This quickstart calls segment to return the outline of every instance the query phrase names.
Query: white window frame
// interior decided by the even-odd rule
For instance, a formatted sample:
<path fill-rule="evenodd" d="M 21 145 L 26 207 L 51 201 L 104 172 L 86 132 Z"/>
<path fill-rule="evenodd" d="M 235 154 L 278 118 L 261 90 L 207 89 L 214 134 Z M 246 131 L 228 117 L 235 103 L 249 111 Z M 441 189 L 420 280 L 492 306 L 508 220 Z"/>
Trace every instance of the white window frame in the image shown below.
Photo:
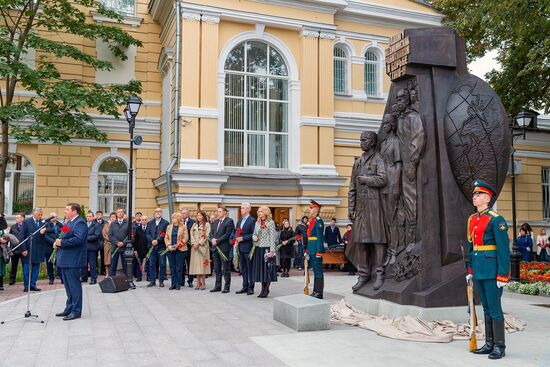
<path fill-rule="evenodd" d="M 368 94 L 365 86 L 366 78 L 366 74 L 363 75 L 363 91 L 368 98 L 383 98 L 383 83 L 384 57 L 384 50 L 375 42 L 372 43 L 370 43 L 363 48 L 361 56 L 364 61 L 363 71 L 365 72 L 366 64 L 368 63 L 366 59 L 366 53 L 370 51 L 374 53 L 377 58 L 376 62 L 369 62 L 375 66 L 376 74 L 376 94 Z"/>
<path fill-rule="evenodd" d="M 252 31 L 238 34 L 227 42 L 219 54 L 218 65 L 218 141 L 218 150 L 217 154 L 219 171 L 229 171 L 239 173 L 250 173 L 257 174 L 263 172 L 299 172 L 300 162 L 296 157 L 299 157 L 300 151 L 300 130 L 299 126 L 300 116 L 300 85 L 298 67 L 294 57 L 292 53 L 286 44 L 276 37 L 268 33 L 261 31 Z M 288 109 L 287 168 L 245 167 L 225 167 L 224 125 L 225 111 L 225 61 L 232 50 L 238 45 L 245 41 L 258 41 L 266 43 L 270 46 L 277 50 L 282 57 L 287 67 L 288 73 Z"/>
<path fill-rule="evenodd" d="M 133 13 L 120 12 L 119 9 L 120 9 L 120 5 L 119 5 L 122 0 L 101 0 L 101 1 L 107 8 L 116 12 L 120 15 L 123 16 L 127 16 L 132 17 L 136 16 L 137 12 L 137 1 L 133 0 L 134 5 L 133 6 Z"/>
<path fill-rule="evenodd" d="M 13 180 L 13 175 L 16 173 L 33 173 L 33 195 L 32 206 L 31 210 L 35 207 L 36 193 L 36 171 L 35 166 L 31 160 L 25 155 L 18 153 L 9 153 L 9 155 L 17 155 L 22 157 L 28 161 L 32 167 L 32 171 L 16 170 L 6 170 L 6 179 L 4 183 L 3 183 L 5 190 L 7 182 L 11 182 L 7 189 L 9 189 L 4 191 L 5 195 L 5 206 L 7 209 L 4 215 L 15 215 L 19 212 L 13 212 L 14 185 Z M 4 207 L 0 209 L 4 212 Z M 9 181 L 7 177 L 11 177 Z"/>
<path fill-rule="evenodd" d="M 274 47 L 262 41 L 245 41 L 248 42 L 260 42 L 267 46 L 266 61 L 268 72 L 264 74 L 239 71 L 225 70 L 226 74 L 237 75 L 243 76 L 243 96 L 231 96 L 225 95 L 225 87 L 224 90 L 224 103 L 227 98 L 243 101 L 243 129 L 238 129 L 224 128 L 224 132 L 243 132 L 243 166 L 225 166 L 231 168 L 248 168 L 271 169 L 287 169 L 289 162 L 288 152 L 289 110 L 288 90 L 289 86 L 288 83 L 289 79 L 288 75 L 283 76 L 273 75 L 269 74 L 270 58 L 270 48 Z M 273 168 L 269 166 L 270 162 L 270 135 L 277 135 L 286 136 L 287 142 L 287 162 L 284 162 L 286 167 L 280 168 Z M 248 101 L 255 101 L 266 102 L 266 109 L 265 113 L 266 119 L 266 130 L 252 130 L 248 128 L 248 120 L 249 114 Z M 287 128 L 287 132 L 274 132 L 270 131 L 270 102 L 282 103 L 287 105 L 287 117 L 286 115 Z M 248 160 L 248 135 L 263 136 L 264 142 L 264 165 L 250 166 Z M 249 76 L 259 78 L 257 79 L 266 78 L 266 98 L 247 97 L 248 81 Z M 270 94 L 269 81 L 275 79 L 287 81 L 287 100 L 276 100 L 270 98 Z M 243 63 L 245 68 L 248 64 L 247 57 L 248 53 L 245 51 Z M 286 69 L 288 74 L 288 68 L 285 64 Z M 275 51 L 279 52 L 275 47 Z M 225 164 L 225 156 L 224 158 L 224 166 Z"/>
<path fill-rule="evenodd" d="M 345 58 L 337 58 L 344 61 L 345 61 L 345 86 L 344 91 L 336 91 L 334 88 L 334 95 L 344 95 L 348 96 L 351 95 L 351 83 L 352 85 L 351 76 L 351 66 L 352 50 L 348 44 L 343 42 L 337 42 L 334 46 L 335 49 L 338 48 L 342 49 L 345 53 Z M 337 57 L 333 55 L 333 69 L 334 67 L 334 61 Z"/>
<path fill-rule="evenodd" d="M 111 148 L 111 150 L 98 156 L 94 162 L 92 166 L 90 174 L 89 195 L 89 200 L 88 204 L 89 210 L 94 212 L 98 210 L 98 185 L 99 169 L 101 165 L 106 159 L 111 158 L 118 158 L 124 161 L 127 167 L 129 167 L 129 161 L 128 157 L 118 152 L 117 148 Z M 133 195 L 132 206 L 134 209 L 134 211 L 139 209 L 135 207 L 136 194 L 135 196 L 136 188 L 136 176 L 134 173 L 133 180 Z M 107 215 L 110 213 L 105 213 L 103 214 Z M 126 210 L 128 208 L 123 208 Z"/>

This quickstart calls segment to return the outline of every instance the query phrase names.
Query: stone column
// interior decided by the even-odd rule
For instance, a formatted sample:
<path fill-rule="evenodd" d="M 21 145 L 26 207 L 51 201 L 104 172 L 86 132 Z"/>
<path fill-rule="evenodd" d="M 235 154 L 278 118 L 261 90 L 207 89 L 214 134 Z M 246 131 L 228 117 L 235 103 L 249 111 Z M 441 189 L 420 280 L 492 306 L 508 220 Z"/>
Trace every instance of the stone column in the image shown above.
<path fill-rule="evenodd" d="M 301 32 L 301 55 L 300 76 L 302 84 L 301 91 L 301 116 L 318 116 L 319 100 L 319 69 L 318 65 L 319 53 L 319 47 L 318 43 L 319 35 L 318 31 L 311 30 L 304 28 Z M 300 137 L 301 135 L 301 164 L 319 164 L 319 159 L 318 153 L 319 147 L 319 139 L 318 128 L 314 126 L 301 126 Z"/>

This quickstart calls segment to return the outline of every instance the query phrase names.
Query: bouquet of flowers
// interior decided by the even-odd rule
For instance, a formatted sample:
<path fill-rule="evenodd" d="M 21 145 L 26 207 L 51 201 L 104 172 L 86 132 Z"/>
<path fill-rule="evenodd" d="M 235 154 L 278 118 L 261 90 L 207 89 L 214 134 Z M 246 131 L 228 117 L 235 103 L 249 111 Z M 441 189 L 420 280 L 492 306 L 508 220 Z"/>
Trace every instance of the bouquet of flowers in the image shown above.
<path fill-rule="evenodd" d="M 146 255 L 142 265 L 141 264 L 141 269 L 143 273 L 144 271 L 145 265 L 146 263 L 149 259 L 152 254 L 153 250 L 158 246 L 153 246 L 151 245 Z M 164 238 L 166 233 L 162 231 L 158 234 L 160 235 L 155 239 L 157 242 L 162 238 Z"/>
<path fill-rule="evenodd" d="M 228 261 L 227 257 L 225 255 L 221 249 L 220 249 L 218 245 L 214 245 L 217 252 L 220 257 L 223 261 Z"/>
<path fill-rule="evenodd" d="M 172 251 L 176 251 L 177 250 L 182 249 L 185 244 L 186 243 L 182 240 L 176 247 L 174 250 L 169 250 L 168 248 L 160 253 L 160 256 L 163 256 L 167 254 Z"/>
<path fill-rule="evenodd" d="M 287 245 L 289 245 L 295 242 L 296 241 L 301 241 L 302 239 L 303 238 L 299 235 L 296 236 L 287 240 L 286 246 Z M 280 243 L 281 244 L 277 245 L 275 251 L 278 251 L 281 247 L 285 245 L 286 244 Z"/>
<path fill-rule="evenodd" d="M 241 227 L 237 227 L 235 235 L 232 241 L 232 244 L 234 249 L 233 264 L 235 268 L 238 268 L 239 266 L 239 247 L 238 247 L 236 242 L 236 238 L 242 236 L 242 229 Z"/>
<path fill-rule="evenodd" d="M 66 225 L 65 225 L 61 227 L 60 232 L 57 238 L 58 239 L 62 239 L 70 230 L 68 226 Z M 55 247 L 49 259 L 49 260 L 55 267 L 56 261 L 56 257 L 58 249 L 59 248 Z"/>

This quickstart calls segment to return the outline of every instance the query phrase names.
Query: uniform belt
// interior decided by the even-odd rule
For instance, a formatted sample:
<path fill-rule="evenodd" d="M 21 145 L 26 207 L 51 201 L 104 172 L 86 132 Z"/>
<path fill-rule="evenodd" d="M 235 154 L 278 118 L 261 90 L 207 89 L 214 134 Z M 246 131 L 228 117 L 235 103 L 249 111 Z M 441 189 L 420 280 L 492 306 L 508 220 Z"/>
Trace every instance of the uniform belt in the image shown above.
<path fill-rule="evenodd" d="M 317 240 L 317 237 L 308 237 L 308 240 Z"/>
<path fill-rule="evenodd" d="M 495 245 L 485 245 L 475 246 L 474 244 L 473 249 L 475 251 L 484 251 L 497 250 L 497 246 Z"/>

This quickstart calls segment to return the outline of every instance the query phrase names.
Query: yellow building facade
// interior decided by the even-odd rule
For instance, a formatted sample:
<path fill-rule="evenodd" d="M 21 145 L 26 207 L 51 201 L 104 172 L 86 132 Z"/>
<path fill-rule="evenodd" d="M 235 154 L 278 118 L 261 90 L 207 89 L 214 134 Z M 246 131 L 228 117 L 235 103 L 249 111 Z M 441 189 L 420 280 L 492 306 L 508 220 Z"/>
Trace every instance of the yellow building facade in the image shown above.
<path fill-rule="evenodd" d="M 354 159 L 360 155 L 359 136 L 363 130 L 378 131 L 391 82 L 384 72 L 384 52 L 390 37 L 406 28 L 439 26 L 443 17 L 425 4 L 407 0 L 206 0 L 186 1 L 164 0 L 106 1 L 126 17 L 122 26 L 145 44 L 143 48 L 129 50 L 129 61 L 115 65 L 115 70 L 105 75 L 75 64 L 62 65 L 66 74 L 98 82 L 141 80 L 144 90 L 142 97 L 144 104 L 137 118 L 136 134 L 143 136 L 145 142 L 136 148 L 134 209 L 150 214 L 157 205 L 166 209 L 190 208 L 192 215 L 200 209 L 212 214 L 220 204 L 227 206 L 235 219 L 241 202 L 271 206 L 278 220 L 288 216 L 293 222 L 306 213 L 310 197 L 324 205 L 322 215 L 325 219 L 336 217 L 340 226 L 347 224 L 347 189 Z M 93 210 L 110 211 L 126 203 L 128 152 L 127 122 L 106 116 L 94 116 L 95 125 L 109 134 L 110 143 L 104 144 L 88 141 L 77 141 L 61 146 L 42 144 L 10 144 L 10 151 L 21 158 L 12 164 L 12 195 L 5 212 L 12 215 L 19 198 L 27 202 L 15 179 L 17 174 L 30 176 L 31 165 L 34 179 L 33 205 L 60 212 L 67 201 L 76 201 Z M 530 131 L 527 140 L 518 142 L 517 159 L 521 160 L 522 173 L 517 176 L 518 200 L 518 220 L 533 222 L 538 226 L 548 226 L 550 214 L 544 212 L 550 198 L 546 168 L 550 166 L 550 135 Z M 509 219 L 511 206 L 510 189 L 508 181 L 496 207 Z M 79 46 L 108 59 L 104 45 L 97 43 Z M 550 119 L 539 115 L 539 127 L 550 127 Z M 89 21 L 104 22 L 111 21 L 90 13 Z"/>

